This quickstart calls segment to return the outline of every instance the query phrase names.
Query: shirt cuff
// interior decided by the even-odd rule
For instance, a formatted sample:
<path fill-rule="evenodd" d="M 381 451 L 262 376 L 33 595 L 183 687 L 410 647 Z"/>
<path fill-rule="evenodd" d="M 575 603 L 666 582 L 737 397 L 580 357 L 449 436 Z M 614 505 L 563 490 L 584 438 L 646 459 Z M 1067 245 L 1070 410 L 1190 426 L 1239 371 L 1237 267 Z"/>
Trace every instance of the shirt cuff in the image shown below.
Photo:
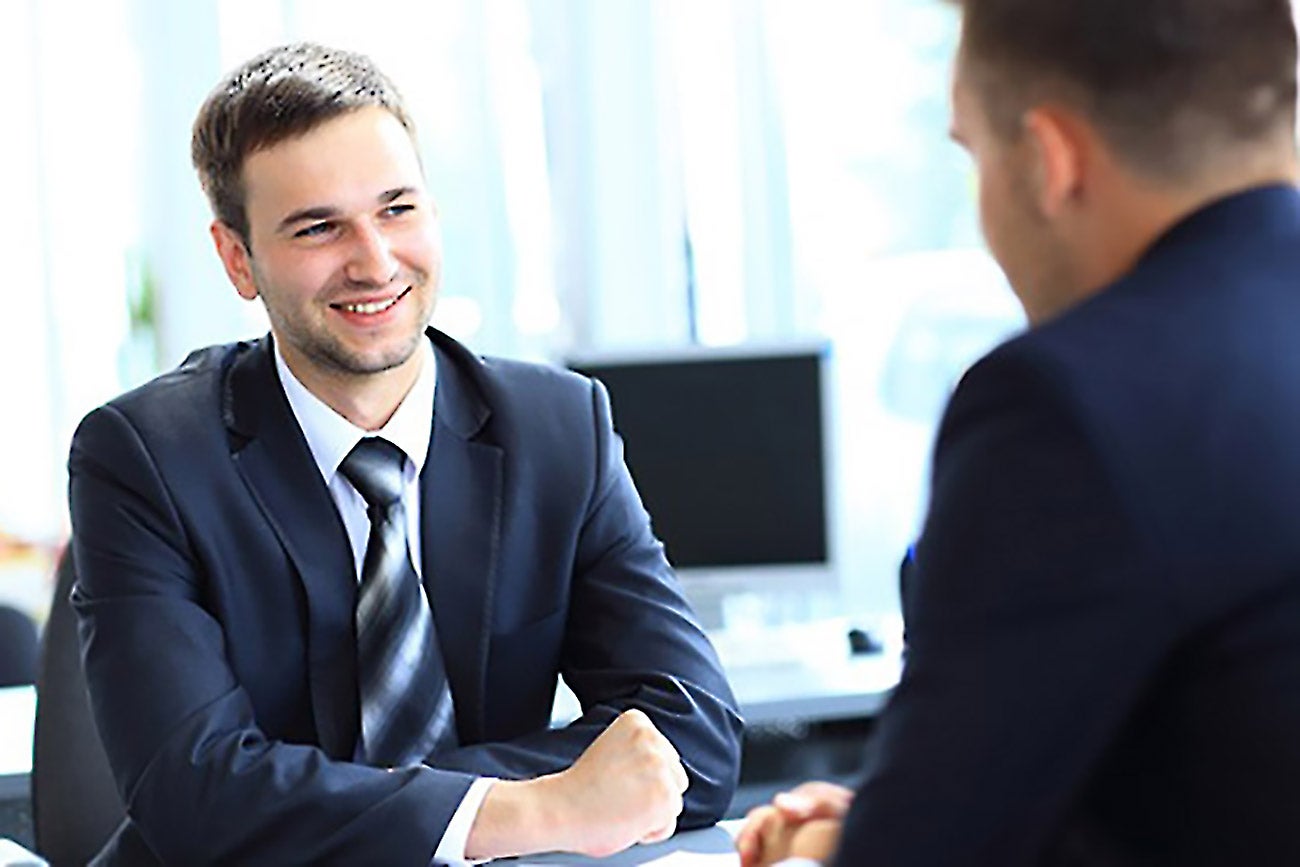
<path fill-rule="evenodd" d="M 773 867 L 823 867 L 823 862 L 805 858 L 788 858 L 774 864 Z"/>
<path fill-rule="evenodd" d="M 465 860 L 465 852 L 469 835 L 474 821 L 490 788 L 498 780 L 490 777 L 480 777 L 473 782 L 452 817 L 435 851 L 433 861 L 435 865 L 457 865 L 480 864 L 485 862 Z"/>

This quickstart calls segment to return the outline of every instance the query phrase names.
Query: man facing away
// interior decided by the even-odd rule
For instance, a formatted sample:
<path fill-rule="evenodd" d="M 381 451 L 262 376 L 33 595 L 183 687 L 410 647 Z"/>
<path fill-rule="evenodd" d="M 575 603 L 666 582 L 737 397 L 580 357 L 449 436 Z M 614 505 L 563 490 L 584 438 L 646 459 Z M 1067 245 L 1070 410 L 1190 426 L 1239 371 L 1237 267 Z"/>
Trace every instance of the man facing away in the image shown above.
<path fill-rule="evenodd" d="M 807 783 L 755 812 L 737 841 L 747 866 L 796 856 L 843 865 L 1300 865 L 1300 221 L 1295 152 L 1296 48 L 1292 9 L 1285 0 L 965 0 L 954 87 L 952 133 L 975 159 L 984 235 L 1028 314 L 1031 327 L 975 364 L 956 389 L 937 434 L 930 509 L 902 586 L 909 649 L 900 685 L 880 721 L 858 791 Z"/>
<path fill-rule="evenodd" d="M 715 655 L 685 603 L 626 470 L 602 386 L 572 373 L 474 355 L 428 326 L 442 261 L 436 221 L 405 108 L 391 83 L 365 57 L 313 45 L 272 49 L 236 70 L 211 93 L 194 124 L 193 159 L 216 216 L 210 232 L 230 280 L 244 299 L 262 298 L 272 327 L 265 339 L 196 351 L 181 367 L 89 414 L 75 435 L 70 458 L 70 497 L 78 580 L 74 594 L 96 722 L 129 815 L 98 859 L 103 863 L 363 863 L 416 865 L 553 850 L 603 854 L 717 820 L 729 803 L 738 772 L 740 720 Z M 582 717 L 561 730 L 547 728 L 558 673 L 581 699 Z"/>

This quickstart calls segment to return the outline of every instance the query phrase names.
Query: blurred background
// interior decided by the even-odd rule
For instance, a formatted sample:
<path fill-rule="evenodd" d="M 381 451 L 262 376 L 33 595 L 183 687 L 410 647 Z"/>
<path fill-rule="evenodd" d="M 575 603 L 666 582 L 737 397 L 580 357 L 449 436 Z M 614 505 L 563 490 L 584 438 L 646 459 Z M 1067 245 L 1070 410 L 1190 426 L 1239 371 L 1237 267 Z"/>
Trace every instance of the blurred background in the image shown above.
<path fill-rule="evenodd" d="M 974 210 L 975 184 L 967 159 L 947 138 L 949 67 L 957 16 L 945 3 L 905 0 L 372 0 L 364 4 L 331 0 L 4 0 L 0 5 L 0 77 L 7 85 L 5 133 L 0 138 L 0 233 L 12 319 L 0 355 L 10 377 L 0 438 L 0 600 L 43 618 L 53 557 L 68 535 L 65 462 L 71 432 L 88 409 L 174 365 L 195 347 L 259 335 L 267 326 L 259 305 L 241 302 L 221 272 L 207 233 L 210 215 L 188 160 L 190 124 L 201 101 L 223 72 L 272 44 L 307 38 L 367 53 L 398 83 L 415 116 L 431 188 L 441 210 L 446 262 L 435 324 L 479 352 L 545 360 L 722 351 L 740 354 L 814 344 L 828 360 L 823 410 L 832 583 L 815 588 L 825 612 L 896 611 L 896 563 L 919 526 L 930 442 L 942 403 L 961 372 L 977 356 L 1022 325 L 1018 308 L 980 244 Z M 762 619 L 767 596 L 746 593 L 742 582 L 723 613 Z"/>

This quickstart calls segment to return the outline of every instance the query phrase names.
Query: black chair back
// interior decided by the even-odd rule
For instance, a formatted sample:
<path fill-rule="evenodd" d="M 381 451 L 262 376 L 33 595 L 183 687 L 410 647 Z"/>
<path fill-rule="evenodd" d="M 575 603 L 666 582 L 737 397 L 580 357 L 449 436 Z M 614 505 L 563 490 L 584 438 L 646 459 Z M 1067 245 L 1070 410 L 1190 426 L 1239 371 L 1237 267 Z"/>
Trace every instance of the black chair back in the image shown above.
<path fill-rule="evenodd" d="M 0 687 L 27 685 L 34 683 L 37 663 L 38 631 L 35 623 L 26 613 L 7 606 L 0 606 Z"/>
<path fill-rule="evenodd" d="M 36 849 L 53 867 L 88 864 L 126 816 L 92 716 L 80 652 L 76 617 L 68 598 L 76 577 L 71 544 L 60 558 L 52 608 L 44 631 L 36 680 L 37 697 L 32 777 L 32 801 Z"/>

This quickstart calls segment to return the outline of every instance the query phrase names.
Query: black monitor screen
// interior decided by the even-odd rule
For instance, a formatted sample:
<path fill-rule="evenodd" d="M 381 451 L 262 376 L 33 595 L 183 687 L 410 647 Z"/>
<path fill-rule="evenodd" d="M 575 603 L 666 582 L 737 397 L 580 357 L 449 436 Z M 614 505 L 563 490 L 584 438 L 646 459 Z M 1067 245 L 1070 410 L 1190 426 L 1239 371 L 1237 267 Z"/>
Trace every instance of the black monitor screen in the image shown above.
<path fill-rule="evenodd" d="M 827 541 L 823 443 L 822 356 L 814 351 L 801 354 L 711 357 L 576 365 L 572 367 L 603 382 L 611 395 L 615 427 L 624 439 L 626 461 L 671 561 L 679 568 L 824 563 L 827 559 Z"/>

